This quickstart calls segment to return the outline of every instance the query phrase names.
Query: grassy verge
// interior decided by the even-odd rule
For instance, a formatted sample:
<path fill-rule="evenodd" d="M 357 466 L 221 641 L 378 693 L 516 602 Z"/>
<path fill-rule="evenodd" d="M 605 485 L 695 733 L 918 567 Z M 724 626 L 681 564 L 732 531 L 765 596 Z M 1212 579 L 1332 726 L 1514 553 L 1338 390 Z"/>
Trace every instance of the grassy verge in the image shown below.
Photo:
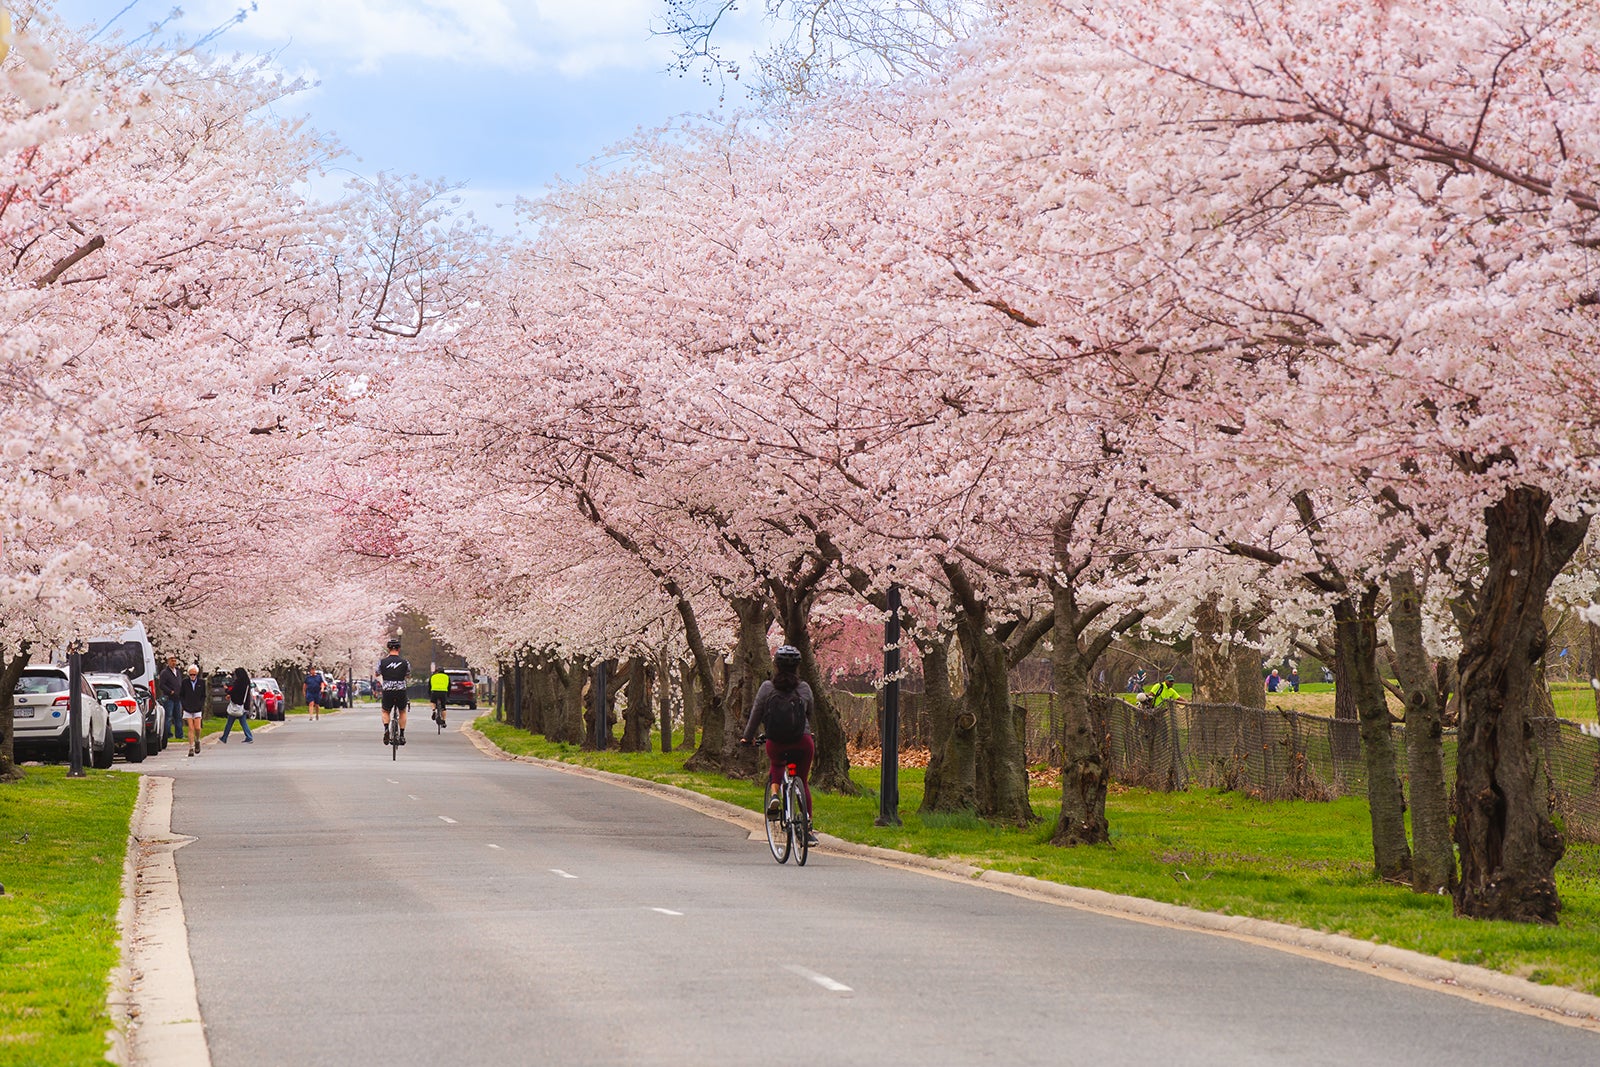
<path fill-rule="evenodd" d="M 111 1024 L 106 1008 L 107 980 L 118 956 L 116 920 L 130 818 L 138 787 L 137 775 L 90 770 L 84 780 L 67 780 L 64 767 L 35 767 L 18 783 L 0 784 L 0 879 L 7 895 L 0 896 L 0 1062 L 39 1065 L 101 1063 L 107 1048 L 106 1036 Z"/>
<path fill-rule="evenodd" d="M 1042 822 L 1027 829 L 995 828 L 969 816 L 921 818 L 922 771 L 908 768 L 900 773 L 902 828 L 876 827 L 878 771 L 858 769 L 852 775 L 864 794 L 856 798 L 817 793 L 817 828 L 847 840 L 958 860 L 983 867 L 1218 912 L 1263 918 L 1379 942 L 1600 995 L 1600 846 L 1572 843 L 1556 874 L 1565 908 L 1559 928 L 1455 919 L 1449 898 L 1424 896 L 1378 882 L 1371 874 L 1370 820 L 1364 799 L 1346 798 L 1330 803 L 1255 801 L 1240 794 L 1210 791 L 1169 794 L 1117 788 L 1107 802 L 1113 840 L 1106 846 L 1062 850 L 1047 843 L 1060 806 L 1058 792 L 1035 788 L 1030 799 Z M 687 752 L 637 754 L 597 753 L 557 744 L 483 717 L 475 725 L 506 751 L 561 760 L 680 786 L 758 811 L 761 791 L 756 784 L 682 770 Z"/>

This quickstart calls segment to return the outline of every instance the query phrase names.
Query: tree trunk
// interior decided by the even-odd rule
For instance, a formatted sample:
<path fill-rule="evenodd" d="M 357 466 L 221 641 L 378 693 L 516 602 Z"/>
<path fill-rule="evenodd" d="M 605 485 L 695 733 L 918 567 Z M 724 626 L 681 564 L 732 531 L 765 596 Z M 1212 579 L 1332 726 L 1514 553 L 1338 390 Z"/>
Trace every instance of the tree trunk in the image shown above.
<path fill-rule="evenodd" d="M 965 710 L 974 717 L 976 730 L 976 813 L 990 820 L 1020 826 L 1028 825 L 1035 817 L 1028 799 L 1028 782 L 1023 739 L 1018 735 L 1011 705 L 1006 647 L 987 627 L 985 618 L 961 611 L 956 628 L 968 676 L 964 700 Z"/>
<path fill-rule="evenodd" d="M 1454 891 L 1456 876 L 1443 753 L 1443 699 L 1423 643 L 1421 590 L 1414 574 L 1407 569 L 1391 577 L 1390 623 L 1393 639 L 1395 671 L 1406 698 L 1405 732 L 1413 846 L 1412 889 L 1420 894 Z"/>
<path fill-rule="evenodd" d="M 32 647 L 28 640 L 19 642 L 16 654 L 7 661 L 4 646 L 0 646 L 0 782 L 21 780 L 25 773 L 15 760 L 14 739 L 14 693 L 22 672 L 29 662 Z"/>
<path fill-rule="evenodd" d="M 699 697 L 697 691 L 697 677 L 690 664 L 680 660 L 678 674 L 681 695 L 683 727 L 682 748 L 694 750 L 696 740 L 696 726 L 699 719 Z"/>
<path fill-rule="evenodd" d="M 1342 662 L 1357 704 L 1372 831 L 1376 874 L 1384 880 L 1410 882 L 1412 876 L 1410 851 L 1406 836 L 1404 798 L 1398 775 L 1386 694 L 1377 665 L 1378 644 L 1375 614 L 1378 592 L 1374 585 L 1363 588 L 1359 603 L 1346 595 L 1334 603 L 1336 658 Z"/>
<path fill-rule="evenodd" d="M 1586 627 L 1588 639 L 1588 664 L 1585 681 L 1589 684 L 1595 702 L 1595 714 L 1600 720 L 1600 625 L 1589 623 Z"/>
<path fill-rule="evenodd" d="M 660 731 L 662 753 L 667 754 L 673 750 L 673 736 L 674 724 L 673 720 L 671 675 L 672 659 L 663 648 L 657 655 L 656 668 L 658 683 L 657 687 L 658 719 Z"/>
<path fill-rule="evenodd" d="M 685 766 L 692 770 L 709 770 L 737 779 L 753 779 L 765 770 L 765 757 L 754 748 L 738 745 L 760 683 L 772 675 L 772 665 L 766 637 L 773 618 L 770 606 L 763 597 L 733 597 L 729 602 L 738 622 L 738 637 L 727 667 L 725 685 L 718 689 L 715 680 L 701 682 L 712 695 L 710 712 L 703 724 L 701 746 Z"/>
<path fill-rule="evenodd" d="M 626 708 L 623 714 L 623 730 L 619 751 L 628 752 L 649 752 L 651 732 L 655 719 L 651 704 L 652 679 L 648 661 L 640 657 L 633 657 L 629 661 L 626 689 Z"/>
<path fill-rule="evenodd" d="M 1235 660 L 1232 638 L 1232 618 L 1221 611 L 1217 601 L 1214 597 L 1202 603 L 1196 613 L 1191 655 L 1194 672 L 1193 698 L 1196 703 L 1239 704 L 1239 670 Z"/>
<path fill-rule="evenodd" d="M 1549 586 L 1584 540 L 1590 518 L 1547 520 L 1552 499 L 1541 490 L 1525 486 L 1510 490 L 1485 512 L 1487 568 L 1459 659 L 1461 702 L 1457 771 L 1455 839 L 1461 859 L 1461 877 L 1455 892 L 1455 913 L 1467 917 L 1556 924 L 1561 906 L 1552 871 L 1566 849 L 1564 840 L 1549 818 L 1547 799 L 1537 789 L 1527 702 L 1533 669 L 1546 650 L 1547 636 L 1543 616 Z"/>
<path fill-rule="evenodd" d="M 585 735 L 585 709 L 584 690 L 588 665 L 581 661 L 564 661 L 552 659 L 549 663 L 552 681 L 557 700 L 553 712 L 545 717 L 545 736 L 552 742 L 582 745 Z"/>
<path fill-rule="evenodd" d="M 1104 739 L 1091 714 L 1088 677 L 1092 665 L 1083 654 L 1068 622 L 1077 615 L 1071 589 L 1058 582 L 1053 589 L 1057 626 L 1053 643 L 1053 680 L 1056 703 L 1062 726 L 1062 807 L 1051 843 L 1060 847 L 1103 843 L 1109 840 L 1109 827 L 1105 808 L 1109 771 Z"/>
<path fill-rule="evenodd" d="M 916 638 L 922 660 L 924 685 L 923 704 L 929 725 L 930 739 L 929 763 L 924 773 L 924 792 L 919 811 L 924 813 L 969 810 L 975 808 L 975 751 L 972 747 L 974 722 L 969 721 L 963 742 L 956 739 L 958 711 L 952 692 L 949 674 L 950 636 L 947 632 Z M 953 745 L 965 744 L 968 758 L 963 762 L 953 758 Z M 968 776 L 963 780 L 951 771 L 958 768 L 964 769 Z"/>
<path fill-rule="evenodd" d="M 1233 659 L 1235 667 L 1238 689 L 1237 703 L 1241 706 L 1265 710 L 1266 706 L 1265 680 L 1261 668 L 1261 653 L 1255 645 L 1260 639 L 1260 623 L 1252 621 L 1241 629 L 1246 640 L 1233 648 Z M 1235 626 L 1239 625 L 1236 619 Z"/>

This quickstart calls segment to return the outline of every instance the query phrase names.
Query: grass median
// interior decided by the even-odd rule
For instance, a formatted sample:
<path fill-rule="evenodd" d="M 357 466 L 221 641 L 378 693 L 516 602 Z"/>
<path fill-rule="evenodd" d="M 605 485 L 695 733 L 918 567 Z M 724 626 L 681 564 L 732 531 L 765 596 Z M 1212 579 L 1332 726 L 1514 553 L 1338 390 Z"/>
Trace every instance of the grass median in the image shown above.
<path fill-rule="evenodd" d="M 6 894 L 0 897 L 0 1062 L 46 1066 L 103 1062 L 111 1023 L 106 1006 L 108 976 L 118 961 L 117 915 L 130 818 L 138 792 L 138 777 L 119 771 L 89 771 L 83 780 L 67 780 L 64 766 L 28 767 L 24 780 L 0 785 L 0 879 Z"/>
<path fill-rule="evenodd" d="M 921 817 L 922 771 L 908 767 L 899 774 L 902 827 L 876 827 L 878 773 L 875 767 L 851 772 L 864 794 L 853 798 L 817 792 L 815 822 L 820 831 L 856 842 L 966 862 L 977 866 L 1222 913 L 1266 919 L 1382 943 L 1600 995 L 1600 846 L 1572 842 L 1556 873 L 1564 908 L 1558 928 L 1456 919 L 1449 897 L 1420 895 L 1373 877 L 1369 813 L 1364 799 L 1347 797 L 1331 802 L 1262 802 L 1237 793 L 1193 790 L 1177 795 L 1116 787 L 1107 801 L 1112 841 L 1106 845 L 1062 850 L 1047 843 L 1060 806 L 1056 789 L 1034 788 L 1030 802 L 1042 821 L 1028 829 L 993 827 L 969 815 Z M 474 724 L 502 749 L 672 784 L 758 811 L 762 792 L 756 784 L 682 769 L 688 752 L 598 753 L 548 741 L 485 717 Z"/>

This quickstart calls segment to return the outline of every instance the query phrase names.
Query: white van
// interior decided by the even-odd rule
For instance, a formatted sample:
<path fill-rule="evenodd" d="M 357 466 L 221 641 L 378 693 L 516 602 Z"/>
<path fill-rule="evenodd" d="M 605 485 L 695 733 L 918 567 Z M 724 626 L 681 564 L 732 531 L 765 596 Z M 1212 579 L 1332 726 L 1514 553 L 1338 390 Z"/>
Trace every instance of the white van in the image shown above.
<path fill-rule="evenodd" d="M 143 623 L 136 621 L 132 627 L 118 635 L 110 635 L 91 638 L 86 642 L 86 650 L 82 657 L 82 669 L 84 673 L 112 673 L 125 674 L 133 681 L 151 688 L 157 671 L 156 660 Z M 62 651 L 55 656 L 58 663 L 66 663 L 66 653 Z"/>

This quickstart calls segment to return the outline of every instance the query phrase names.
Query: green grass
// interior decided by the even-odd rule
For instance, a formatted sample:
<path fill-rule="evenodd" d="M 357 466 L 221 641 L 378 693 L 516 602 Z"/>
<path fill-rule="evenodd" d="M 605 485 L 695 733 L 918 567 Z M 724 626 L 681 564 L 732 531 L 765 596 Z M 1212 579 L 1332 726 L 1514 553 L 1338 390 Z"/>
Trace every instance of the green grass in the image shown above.
<path fill-rule="evenodd" d="M 1574 682 L 1572 683 L 1551 683 L 1549 687 L 1557 717 L 1570 720 L 1585 721 L 1592 721 L 1596 719 L 1596 693 L 1587 683 Z"/>
<path fill-rule="evenodd" d="M 1030 801 L 1042 821 L 1026 829 L 994 827 L 968 815 L 921 818 L 922 771 L 908 768 L 900 774 L 902 828 L 876 827 L 878 772 L 875 767 L 851 772 L 864 794 L 858 798 L 816 793 L 817 828 L 847 840 L 962 861 L 973 865 L 1217 912 L 1263 918 L 1388 944 L 1600 995 L 1600 846 L 1572 843 L 1556 874 L 1565 908 L 1559 928 L 1456 919 L 1449 897 L 1419 895 L 1373 878 L 1368 808 L 1360 797 L 1327 803 L 1257 801 L 1236 793 L 1201 791 L 1172 794 L 1117 788 L 1107 802 L 1113 841 L 1106 845 L 1063 850 L 1047 843 L 1060 805 L 1056 790 L 1034 789 Z M 676 785 L 759 811 L 761 791 L 756 783 L 682 771 L 687 752 L 636 754 L 596 753 L 550 742 L 484 717 L 474 724 L 506 751 L 571 762 Z"/>
<path fill-rule="evenodd" d="M 106 1010 L 107 980 L 118 959 L 116 919 L 130 818 L 138 787 L 137 775 L 90 770 L 85 780 L 67 780 L 64 767 L 30 767 L 21 782 L 0 784 L 0 880 L 7 894 L 0 897 L 0 1062 L 34 1065 L 84 1064 L 104 1061 L 111 1022 Z"/>

